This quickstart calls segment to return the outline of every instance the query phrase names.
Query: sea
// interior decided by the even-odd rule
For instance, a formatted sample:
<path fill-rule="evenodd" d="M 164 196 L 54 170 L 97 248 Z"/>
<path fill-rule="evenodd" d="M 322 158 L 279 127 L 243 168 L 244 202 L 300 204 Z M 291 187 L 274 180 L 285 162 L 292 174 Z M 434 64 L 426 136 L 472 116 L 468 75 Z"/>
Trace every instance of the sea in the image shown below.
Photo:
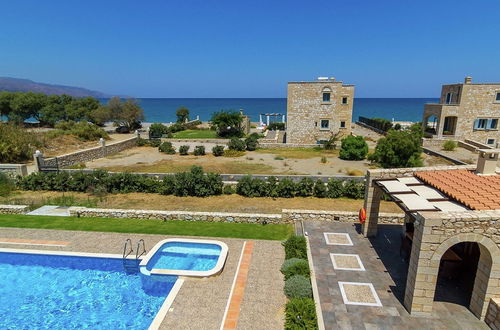
<path fill-rule="evenodd" d="M 243 110 L 245 114 L 249 116 L 252 122 L 259 122 L 259 114 L 266 113 L 275 113 L 286 114 L 287 102 L 287 98 L 138 98 L 137 100 L 144 110 L 145 116 L 145 122 L 160 122 L 165 123 L 174 122 L 176 119 L 175 113 L 177 108 L 184 106 L 188 108 L 190 112 L 190 119 L 196 119 L 198 115 L 201 121 L 208 121 L 214 112 L 222 110 Z M 417 122 L 422 120 L 423 107 L 425 103 L 435 103 L 440 100 L 436 98 L 355 98 L 353 106 L 353 121 L 357 121 L 359 116 L 371 118 L 375 117 L 398 121 L 406 121 Z M 101 102 L 106 103 L 107 99 L 101 99 Z"/>

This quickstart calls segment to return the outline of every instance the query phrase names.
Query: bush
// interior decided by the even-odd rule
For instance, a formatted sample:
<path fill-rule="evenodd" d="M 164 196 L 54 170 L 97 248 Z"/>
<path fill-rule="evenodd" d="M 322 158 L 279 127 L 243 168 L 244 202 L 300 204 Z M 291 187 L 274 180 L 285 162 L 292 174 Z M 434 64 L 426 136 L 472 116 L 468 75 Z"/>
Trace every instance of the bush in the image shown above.
<path fill-rule="evenodd" d="M 314 192 L 314 185 L 315 185 L 314 181 L 310 178 L 305 177 L 305 178 L 300 179 L 302 180 L 297 184 L 297 190 L 296 194 L 297 196 L 306 197 L 313 196 Z"/>
<path fill-rule="evenodd" d="M 318 179 L 314 187 L 314 196 L 318 198 L 323 198 L 327 197 L 327 189 L 324 182 L 322 180 Z"/>
<path fill-rule="evenodd" d="M 192 153 L 196 156 L 202 156 L 206 154 L 205 151 L 205 146 L 196 146 L 194 150 L 194 153 Z"/>
<path fill-rule="evenodd" d="M 161 142 L 161 140 L 159 139 L 146 139 L 141 138 L 137 139 L 137 146 L 146 146 L 158 148 L 160 146 Z"/>
<path fill-rule="evenodd" d="M 179 147 L 179 154 L 182 155 L 188 155 L 188 150 L 189 152 L 190 146 L 188 145 L 183 145 Z"/>
<path fill-rule="evenodd" d="M 280 180 L 279 181 L 276 187 L 276 193 L 278 197 L 285 198 L 291 198 L 295 196 L 297 190 L 295 182 L 292 180 L 288 178 L 284 178 Z"/>
<path fill-rule="evenodd" d="M 243 196 L 248 197 L 261 197 L 266 196 L 266 184 L 263 180 L 255 178 L 249 175 L 239 180 L 236 186 L 236 193 Z"/>
<path fill-rule="evenodd" d="M 397 130 L 401 130 L 402 127 L 401 124 L 397 123 L 394 125 L 394 129 Z"/>
<path fill-rule="evenodd" d="M 281 130 L 281 131 L 285 130 L 285 123 L 279 122 L 273 122 L 272 124 L 271 122 L 267 128 L 267 129 L 272 131 Z"/>
<path fill-rule="evenodd" d="M 243 118 L 239 112 L 235 111 L 227 111 L 221 110 L 221 111 L 213 113 L 210 120 L 211 128 L 216 130 L 219 137 L 240 137 L 243 135 L 242 124 Z"/>
<path fill-rule="evenodd" d="M 160 123 L 153 123 L 149 128 L 150 137 L 151 136 L 160 137 L 164 134 L 167 134 L 169 131 L 168 127 Z"/>
<path fill-rule="evenodd" d="M 94 124 L 84 121 L 79 122 L 69 121 L 62 121 L 54 125 L 56 130 L 48 132 L 48 136 L 53 138 L 62 135 L 73 135 L 81 140 L 86 141 L 97 140 L 101 138 L 108 139 L 109 137 L 107 133 L 101 128 Z"/>
<path fill-rule="evenodd" d="M 282 244 L 285 250 L 285 259 L 296 258 L 303 259 L 307 259 L 307 246 L 306 241 L 304 236 L 292 235 L 285 241 Z"/>
<path fill-rule="evenodd" d="M 186 128 L 183 124 L 179 123 L 174 123 L 176 124 L 171 125 L 168 127 L 168 131 L 171 133 L 175 133 L 180 131 L 184 131 Z"/>
<path fill-rule="evenodd" d="M 341 140 L 341 149 L 339 153 L 339 158 L 346 160 L 364 160 L 368 152 L 368 146 L 366 142 L 363 137 L 359 136 L 349 136 Z"/>
<path fill-rule="evenodd" d="M 244 151 L 246 148 L 246 146 L 245 141 L 235 137 L 232 137 L 228 144 L 229 151 L 230 150 Z"/>
<path fill-rule="evenodd" d="M 253 151 L 257 149 L 258 143 L 258 138 L 252 134 L 245 139 L 246 150 L 251 151 Z"/>
<path fill-rule="evenodd" d="M 311 284 L 310 279 L 304 276 L 300 275 L 294 275 L 285 281 L 284 290 L 285 295 L 290 299 L 293 298 L 312 298 L 312 288 Z"/>
<path fill-rule="evenodd" d="M 1 197 L 5 197 L 9 195 L 15 188 L 15 185 L 12 179 L 8 177 L 5 173 L 1 172 L 0 173 L 0 195 Z"/>
<path fill-rule="evenodd" d="M 294 298 L 289 300 L 285 308 L 285 330 L 296 330 L 301 329 L 314 330 L 318 329 L 316 311 L 314 300 L 310 298 Z"/>
<path fill-rule="evenodd" d="M 189 172 L 177 173 L 174 176 L 174 181 L 173 194 L 177 196 L 190 196 L 203 197 L 223 194 L 223 182 L 221 177 L 219 174 L 211 173 L 204 173 L 202 168 L 198 166 L 193 166 Z"/>
<path fill-rule="evenodd" d="M 308 261 L 304 259 L 294 258 L 289 258 L 291 259 L 286 259 L 284 263 L 282 265 L 280 270 L 283 275 L 284 275 L 285 279 L 286 280 L 295 275 L 301 275 L 308 278 L 310 277 L 310 271 Z"/>
<path fill-rule="evenodd" d="M 343 181 L 331 178 L 330 178 L 327 183 L 327 197 L 330 198 L 339 198 L 343 196 L 344 194 L 344 190 Z"/>
<path fill-rule="evenodd" d="M 443 145 L 443 149 L 447 151 L 452 151 L 457 147 L 457 143 L 455 141 L 451 140 L 447 140 Z"/>
<path fill-rule="evenodd" d="M 233 186 L 229 185 L 225 185 L 223 189 L 223 194 L 228 195 L 234 194 L 235 192 L 235 188 L 234 190 Z"/>
<path fill-rule="evenodd" d="M 212 148 L 212 154 L 216 157 L 223 156 L 224 154 L 224 146 L 217 145 Z"/>
<path fill-rule="evenodd" d="M 169 154 L 175 154 L 176 151 L 171 142 L 166 141 L 166 142 L 161 143 L 158 149 L 159 149 L 160 152 L 163 152 Z"/>
<path fill-rule="evenodd" d="M 244 155 L 245 153 L 244 151 L 240 151 L 236 150 L 225 149 L 223 153 L 223 156 L 226 157 L 240 157 Z"/>
<path fill-rule="evenodd" d="M 348 198 L 359 199 L 363 199 L 364 197 L 364 193 L 365 189 L 364 184 L 363 182 L 359 182 L 352 180 L 348 180 L 344 182 L 343 191 L 343 196 Z"/>
<path fill-rule="evenodd" d="M 43 138 L 36 134 L 13 124 L 4 124 L 0 123 L 0 162 L 5 163 L 13 163 L 22 162 L 33 159 L 33 155 L 36 149 L 44 146 L 45 144 Z"/>

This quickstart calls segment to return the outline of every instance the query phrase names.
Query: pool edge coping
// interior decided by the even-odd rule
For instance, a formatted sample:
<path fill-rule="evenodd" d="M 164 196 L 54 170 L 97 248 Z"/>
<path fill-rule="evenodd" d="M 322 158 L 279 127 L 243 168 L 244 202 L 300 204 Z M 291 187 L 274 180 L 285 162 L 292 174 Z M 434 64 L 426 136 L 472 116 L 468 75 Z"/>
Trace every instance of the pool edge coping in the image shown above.
<path fill-rule="evenodd" d="M 184 238 L 169 238 L 160 241 L 143 257 L 139 265 L 140 271 L 147 266 L 148 263 L 151 259 L 165 243 L 172 242 L 177 242 L 196 243 L 218 245 L 221 249 L 216 265 L 211 270 L 205 271 L 180 270 L 158 269 L 153 268 L 150 272 L 151 275 L 170 275 L 175 276 L 196 277 L 210 277 L 219 274 L 222 270 L 226 262 L 228 253 L 228 248 L 227 244 L 221 241 L 215 240 L 185 238 Z"/>

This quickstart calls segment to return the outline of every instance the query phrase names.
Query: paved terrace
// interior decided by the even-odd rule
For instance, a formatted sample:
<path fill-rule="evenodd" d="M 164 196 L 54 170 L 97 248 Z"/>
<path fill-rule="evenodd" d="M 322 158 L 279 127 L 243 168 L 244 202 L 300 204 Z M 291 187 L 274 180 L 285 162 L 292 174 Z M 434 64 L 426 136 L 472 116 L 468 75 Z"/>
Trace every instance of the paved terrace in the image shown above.
<path fill-rule="evenodd" d="M 379 225 L 378 237 L 372 239 L 368 239 L 359 234 L 355 224 L 309 221 L 305 225 L 311 249 L 325 329 L 489 329 L 484 322 L 480 321 L 464 306 L 442 302 L 435 302 L 432 317 L 412 317 L 402 305 L 406 282 L 407 265 L 399 255 L 401 226 L 395 225 Z"/>
<path fill-rule="evenodd" d="M 223 271 L 220 275 L 204 279 L 194 279 L 186 278 L 175 300 L 159 329 L 219 329 L 225 316 L 224 329 L 283 329 L 283 310 L 286 299 L 283 293 L 283 278 L 279 270 L 284 258 L 284 251 L 279 241 L 272 241 L 213 238 L 225 242 L 229 248 L 229 254 Z M 151 248 L 159 241 L 173 236 L 137 234 L 129 234 L 33 229 L 1 228 L 0 235 L 0 248 L 30 249 L 43 250 L 122 254 L 125 238 L 131 238 L 134 246 L 139 239 L 144 239 L 147 249 Z M 241 264 L 240 259 L 244 245 L 245 248 Z M 234 281 L 236 286 L 231 291 Z M 227 305 L 229 311 L 225 313 Z"/>

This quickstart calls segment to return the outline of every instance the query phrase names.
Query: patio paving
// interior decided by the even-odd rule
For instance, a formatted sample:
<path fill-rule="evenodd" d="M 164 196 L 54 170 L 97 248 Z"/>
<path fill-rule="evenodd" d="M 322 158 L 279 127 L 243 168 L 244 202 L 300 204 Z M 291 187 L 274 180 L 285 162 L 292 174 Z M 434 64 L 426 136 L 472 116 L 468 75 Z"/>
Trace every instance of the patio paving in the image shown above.
<path fill-rule="evenodd" d="M 221 275 L 200 279 L 186 278 L 168 313 L 162 323 L 159 329 L 219 329 L 221 325 L 242 249 L 245 240 L 239 239 L 215 238 L 207 238 L 223 241 L 228 245 L 229 251 L 227 260 Z M 237 329 L 283 329 L 283 316 L 284 305 L 286 300 L 282 289 L 284 282 L 279 269 L 284 259 L 284 251 L 279 241 L 271 241 L 251 240 L 254 246 L 251 260 L 249 266 L 246 287 L 241 302 Z M 143 239 L 148 250 L 161 240 L 175 236 L 74 231 L 35 229 L 0 228 L 0 248 L 27 249 L 97 253 L 109 253 L 122 255 L 124 240 L 130 237 L 135 245 L 139 239 Z"/>
<path fill-rule="evenodd" d="M 401 226 L 395 225 L 379 225 L 379 232 L 377 237 L 373 239 L 368 239 L 359 234 L 355 224 L 327 222 L 323 221 L 309 221 L 304 223 L 310 244 L 325 329 L 489 329 L 485 323 L 479 320 L 464 306 L 443 302 L 435 302 L 432 316 L 426 317 L 409 315 L 402 303 L 406 283 L 407 265 L 399 255 Z M 335 269 L 330 254 L 353 254 L 358 255 L 366 271 Z M 325 233 L 347 233 L 353 245 L 328 245 Z M 362 286 L 359 291 L 354 291 L 357 284 L 372 284 L 382 307 L 345 303 L 341 292 L 350 301 L 358 299 L 360 303 L 376 304 L 377 300 L 370 294 L 370 285 Z M 343 291 L 339 282 L 345 282 Z"/>

